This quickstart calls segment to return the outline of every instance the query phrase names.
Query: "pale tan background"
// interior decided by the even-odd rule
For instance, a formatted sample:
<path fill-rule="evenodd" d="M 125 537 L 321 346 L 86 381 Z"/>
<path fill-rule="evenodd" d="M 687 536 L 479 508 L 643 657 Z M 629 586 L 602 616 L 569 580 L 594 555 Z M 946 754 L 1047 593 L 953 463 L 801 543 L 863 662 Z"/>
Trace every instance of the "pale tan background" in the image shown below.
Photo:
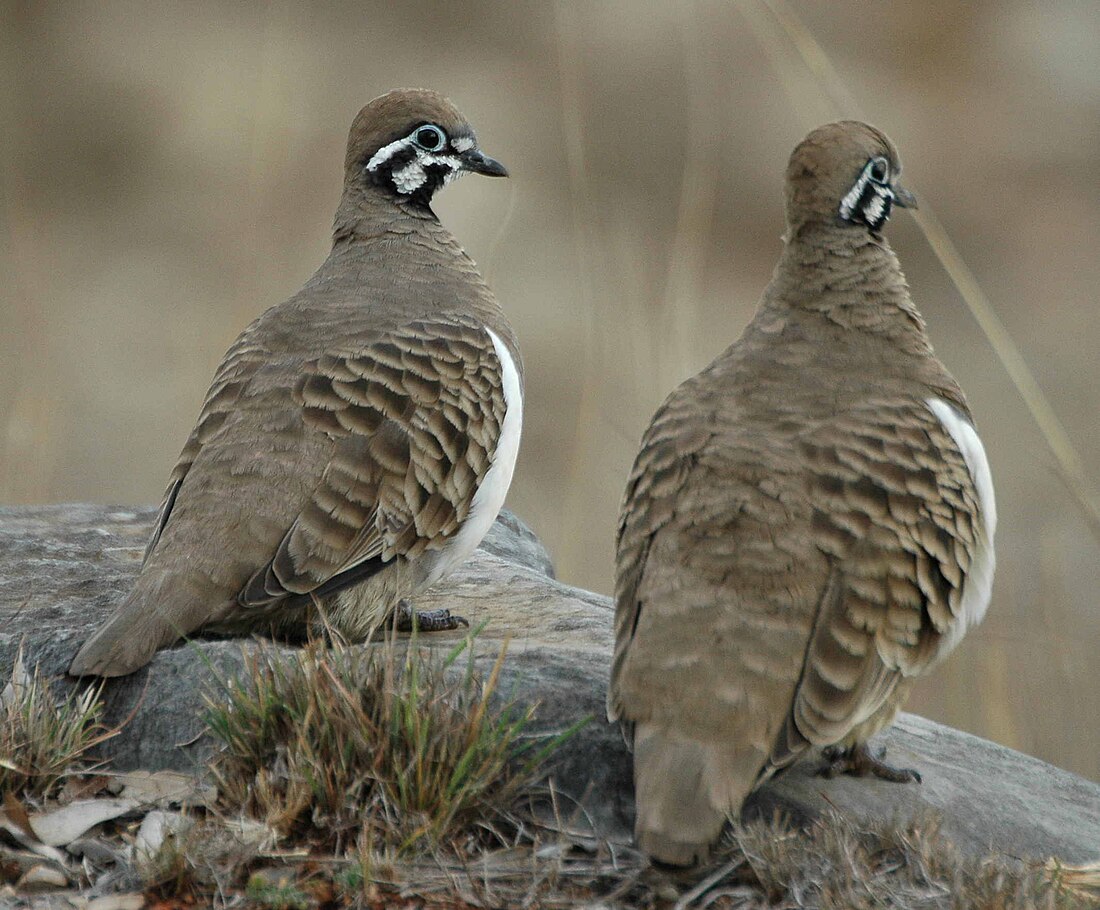
<path fill-rule="evenodd" d="M 331 4 L 106 2 L 0 5 L 0 500 L 13 504 L 64 500 L 155 503 L 222 352 L 250 317 L 296 290 L 326 253 L 347 124 L 369 97 L 400 84 L 435 87 L 451 95 L 474 122 L 486 149 L 513 169 L 512 182 L 467 179 L 441 197 L 437 211 L 481 264 L 516 326 L 527 359 L 528 397 L 524 445 L 510 501 L 550 546 L 565 580 L 607 592 L 611 584 L 612 537 L 622 485 L 643 425 L 668 389 L 716 355 L 743 327 L 780 251 L 781 177 L 787 154 L 809 124 L 831 118 L 815 85 L 758 3 L 359 2 Z M 1100 330 L 1100 5 L 1093 1 L 873 2 L 794 2 L 869 117 L 899 142 L 911 186 L 937 210 L 1018 341 L 1083 453 L 1091 476 L 1100 477 L 1098 334 Z M 999 574 L 988 620 L 910 704 L 922 712 L 1100 779 L 1099 550 L 1051 468 L 1051 458 L 1001 368 L 911 220 L 901 212 L 889 229 L 940 353 L 968 391 L 992 460 L 1000 503 Z"/>

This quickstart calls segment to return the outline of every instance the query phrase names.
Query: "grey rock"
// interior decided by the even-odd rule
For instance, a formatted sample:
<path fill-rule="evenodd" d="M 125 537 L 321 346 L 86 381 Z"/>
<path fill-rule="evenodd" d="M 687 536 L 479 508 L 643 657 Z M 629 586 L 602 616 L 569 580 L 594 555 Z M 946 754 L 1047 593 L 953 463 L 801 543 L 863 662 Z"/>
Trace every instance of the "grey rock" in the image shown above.
<path fill-rule="evenodd" d="M 875 779 L 844 776 L 828 780 L 816 774 L 821 759 L 801 762 L 772 784 L 755 793 L 747 809 L 767 815 L 777 808 L 798 817 L 814 817 L 836 807 L 852 818 L 873 822 L 892 819 L 907 820 L 933 813 L 942 817 L 942 831 L 967 853 L 979 856 L 998 852 L 1011 858 L 1041 860 L 1054 856 L 1071 863 L 1100 860 L 1100 786 L 1040 760 L 915 715 L 901 713 L 893 727 L 874 741 L 886 748 L 889 762 L 898 767 L 917 769 L 923 778 L 922 784 L 897 784 Z"/>
<path fill-rule="evenodd" d="M 566 729 L 584 716 L 593 718 L 558 754 L 554 769 L 557 789 L 583 803 L 584 815 L 604 837 L 627 841 L 632 823 L 631 764 L 618 730 L 604 722 L 604 699 L 612 638 L 610 599 L 554 581 L 550 556 L 517 517 L 505 512 L 468 564 L 416 601 L 420 609 L 446 607 L 477 624 L 489 620 L 476 645 L 479 664 L 487 667 L 505 645 L 508 650 L 500 691 L 522 703 L 538 702 L 537 729 L 548 733 Z M 942 812 L 942 829 L 962 850 L 975 855 L 996 851 L 1023 860 L 1056 856 L 1067 862 L 1090 862 L 1100 857 L 1100 785 L 1016 752 L 913 715 L 904 715 L 880 739 L 893 763 L 921 771 L 925 782 L 919 786 L 845 777 L 828 780 L 815 775 L 817 760 L 805 761 L 757 792 L 746 809 L 750 814 L 781 810 L 799 818 L 813 818 L 833 808 L 862 821 L 902 820 Z M 27 663 L 60 678 L 81 641 L 108 615 L 137 572 L 154 511 L 88 505 L 0 508 L 0 674 L 7 674 L 22 642 Z M 219 682 L 240 672 L 250 642 L 200 639 L 159 653 L 147 669 L 104 685 L 108 723 L 129 719 L 121 734 L 103 745 L 103 755 L 119 769 L 201 770 L 214 745 L 203 735 L 203 692 L 218 693 Z M 424 636 L 423 643 L 449 651 L 462 637 L 458 632 Z M 59 678 L 58 688 L 87 684 Z"/>

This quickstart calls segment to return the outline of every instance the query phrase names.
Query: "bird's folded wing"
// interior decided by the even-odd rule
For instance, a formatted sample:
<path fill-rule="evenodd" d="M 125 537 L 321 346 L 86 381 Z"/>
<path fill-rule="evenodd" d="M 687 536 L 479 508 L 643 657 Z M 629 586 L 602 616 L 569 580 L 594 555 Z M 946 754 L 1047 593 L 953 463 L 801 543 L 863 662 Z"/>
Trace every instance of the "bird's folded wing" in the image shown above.
<path fill-rule="evenodd" d="M 181 486 L 203 446 L 220 431 L 253 377 L 268 357 L 268 352 L 254 340 L 254 324 L 242 333 L 227 352 L 220 365 L 205 399 L 196 425 L 192 431 L 170 476 L 168 487 L 162 500 L 152 535 L 144 553 L 143 566 L 155 549 L 171 513 Z"/>
<path fill-rule="evenodd" d="M 979 493 L 963 453 L 948 430 L 922 401 L 876 402 L 821 424 L 803 437 L 800 446 L 813 503 L 811 538 L 814 545 L 828 556 L 833 569 L 821 596 L 794 701 L 765 773 L 788 765 L 809 746 L 836 743 L 883 707 L 902 678 L 919 675 L 956 642 L 961 632 L 964 582 L 980 548 L 987 546 Z"/>
<path fill-rule="evenodd" d="M 443 546 L 468 515 L 474 494 L 492 462 L 505 413 L 501 363 L 486 329 L 475 320 L 458 317 L 445 321 L 416 321 L 355 351 L 327 354 L 308 364 L 294 392 L 302 411 L 306 432 L 326 433 L 335 440 L 333 452 L 312 494 L 277 547 L 269 563 L 256 572 L 237 598 L 243 606 L 261 606 L 283 597 L 339 588 L 341 576 L 360 578 L 398 556 L 410 558 Z"/>
<path fill-rule="evenodd" d="M 607 702 L 608 720 L 622 719 L 622 709 L 619 694 L 619 683 L 623 666 L 633 640 L 639 616 L 638 589 L 653 537 L 673 519 L 679 500 L 679 495 L 691 471 L 696 454 L 703 449 L 711 435 L 709 427 L 692 406 L 690 395 L 681 387 L 669 397 L 658 411 L 645 434 L 625 491 L 617 534 L 615 600 L 615 646 Z M 623 727 L 629 741 L 629 729 Z"/>

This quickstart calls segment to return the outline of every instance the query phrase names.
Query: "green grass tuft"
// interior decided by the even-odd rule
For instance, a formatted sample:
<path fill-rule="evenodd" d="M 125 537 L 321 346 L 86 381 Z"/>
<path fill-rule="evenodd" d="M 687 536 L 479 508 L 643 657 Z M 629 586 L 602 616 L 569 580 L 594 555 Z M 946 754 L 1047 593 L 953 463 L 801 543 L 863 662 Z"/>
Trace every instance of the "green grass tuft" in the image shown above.
<path fill-rule="evenodd" d="M 41 799 L 52 796 L 65 775 L 74 770 L 87 751 L 114 734 L 101 724 L 102 705 L 99 699 L 101 685 L 94 685 L 59 698 L 36 667 L 32 673 L 26 670 L 21 649 L 14 662 L 10 679 L 0 693 L 0 793 L 8 792 Z"/>
<path fill-rule="evenodd" d="M 207 697 L 209 729 L 224 747 L 212 766 L 225 806 L 252 815 L 282 835 L 303 838 L 329 849 L 343 850 L 365 840 L 373 851 L 399 853 L 459 845 L 463 851 L 508 843 L 515 826 L 510 810 L 539 780 L 544 759 L 565 734 L 548 742 L 525 733 L 535 709 L 493 699 L 504 657 L 503 650 L 486 678 L 476 671 L 470 652 L 464 670 L 454 665 L 471 638 L 442 660 L 410 643 L 404 650 L 393 644 L 364 648 L 311 643 L 293 658 L 265 645 L 247 657 L 243 678 L 228 682 L 224 691 Z"/>
<path fill-rule="evenodd" d="M 273 881 L 259 874 L 250 877 L 246 886 L 245 893 L 249 900 L 259 907 L 275 910 L 307 910 L 312 905 L 309 896 L 294 883 L 292 872 L 285 880 Z"/>

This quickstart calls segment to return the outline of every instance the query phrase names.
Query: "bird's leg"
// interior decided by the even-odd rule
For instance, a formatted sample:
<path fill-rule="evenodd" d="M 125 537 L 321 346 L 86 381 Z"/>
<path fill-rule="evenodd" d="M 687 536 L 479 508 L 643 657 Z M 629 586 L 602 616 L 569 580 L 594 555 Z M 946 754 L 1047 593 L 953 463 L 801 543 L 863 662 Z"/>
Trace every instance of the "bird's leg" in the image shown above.
<path fill-rule="evenodd" d="M 818 772 L 823 776 L 831 778 L 843 774 L 850 774 L 854 776 L 874 776 L 881 779 L 899 783 L 915 782 L 920 784 L 922 780 L 920 773 L 913 769 L 898 768 L 889 764 L 884 761 L 885 747 L 878 749 L 876 755 L 866 742 L 846 748 L 831 747 L 823 751 L 827 764 Z"/>
<path fill-rule="evenodd" d="M 453 615 L 446 609 L 442 609 L 427 611 L 416 611 L 403 599 L 398 604 L 395 610 L 394 627 L 397 632 L 412 632 L 415 628 L 420 631 L 432 632 L 453 630 L 462 627 L 469 627 L 469 623 L 463 616 Z"/>

